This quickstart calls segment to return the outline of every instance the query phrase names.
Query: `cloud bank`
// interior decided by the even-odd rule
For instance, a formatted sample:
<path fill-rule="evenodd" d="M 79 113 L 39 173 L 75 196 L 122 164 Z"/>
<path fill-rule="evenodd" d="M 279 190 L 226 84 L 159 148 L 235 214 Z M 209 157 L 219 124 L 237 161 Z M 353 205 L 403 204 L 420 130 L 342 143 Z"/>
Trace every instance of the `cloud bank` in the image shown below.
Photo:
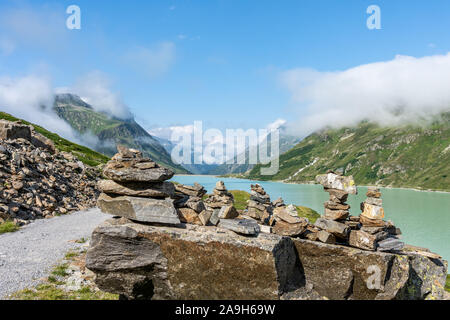
<path fill-rule="evenodd" d="M 14 116 L 42 126 L 51 131 L 57 133 L 65 138 L 78 143 L 82 142 L 78 135 L 74 132 L 70 125 L 56 115 L 49 106 L 53 106 L 54 93 L 51 82 L 48 78 L 29 75 L 24 77 L 14 78 L 4 76 L 0 76 L 0 110 L 11 114 Z"/>
<path fill-rule="evenodd" d="M 363 120 L 370 120 L 383 125 L 396 125 L 408 122 L 412 122 L 446 111 L 450 111 L 450 53 L 443 55 L 438 55 L 419 58 L 398 55 L 391 61 L 374 63 L 358 66 L 344 71 L 332 72 L 321 72 L 311 69 L 293 69 L 280 73 L 280 81 L 291 93 L 293 101 L 301 115 L 300 120 L 294 124 L 290 122 L 291 130 L 294 126 L 297 134 L 307 134 L 326 126 L 337 127 L 354 125 Z"/>
<path fill-rule="evenodd" d="M 127 119 L 134 118 L 128 107 L 123 101 L 120 95 L 111 89 L 112 84 L 109 78 L 105 74 L 98 71 L 94 71 L 78 79 L 72 87 L 68 88 L 60 88 L 56 90 L 59 93 L 74 93 L 81 97 L 81 99 L 92 106 L 95 111 L 105 113 L 113 117 L 121 119 Z"/>

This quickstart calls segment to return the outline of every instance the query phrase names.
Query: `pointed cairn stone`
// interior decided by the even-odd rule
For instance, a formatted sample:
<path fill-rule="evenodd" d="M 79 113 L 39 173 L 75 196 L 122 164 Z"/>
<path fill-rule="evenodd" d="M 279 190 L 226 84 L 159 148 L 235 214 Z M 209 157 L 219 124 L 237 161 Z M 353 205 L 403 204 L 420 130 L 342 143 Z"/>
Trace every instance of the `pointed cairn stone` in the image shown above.
<path fill-rule="evenodd" d="M 180 222 L 171 197 L 174 195 L 175 190 L 173 184 L 165 181 L 173 176 L 173 172 L 167 168 L 161 167 L 150 159 L 142 157 L 142 154 L 137 150 L 131 149 L 118 145 L 118 152 L 106 165 L 103 172 L 104 176 L 111 179 L 99 181 L 98 188 L 102 191 L 96 203 L 102 212 L 123 217 L 139 222 L 163 224 L 179 224 Z"/>
<path fill-rule="evenodd" d="M 349 194 L 357 194 L 357 189 L 354 180 L 352 176 L 345 177 L 331 172 L 328 173 L 323 175 L 316 176 L 316 182 L 322 185 L 325 191 L 329 193 L 330 197 L 328 201 L 324 203 L 325 211 L 324 218 L 335 221 L 346 220 L 349 215 L 350 206 L 344 202 L 346 202 Z"/>

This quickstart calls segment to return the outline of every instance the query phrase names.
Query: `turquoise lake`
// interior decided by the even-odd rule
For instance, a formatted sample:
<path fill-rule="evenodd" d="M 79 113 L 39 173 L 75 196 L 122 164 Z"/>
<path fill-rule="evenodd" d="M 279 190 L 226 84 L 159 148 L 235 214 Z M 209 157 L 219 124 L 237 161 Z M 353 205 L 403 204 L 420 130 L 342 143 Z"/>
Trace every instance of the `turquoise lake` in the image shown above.
<path fill-rule="evenodd" d="M 450 261 L 450 194 L 446 193 L 416 191 L 412 190 L 381 188 L 383 204 L 385 211 L 385 220 L 390 220 L 403 231 L 402 241 L 414 245 L 428 248 L 432 251 L 441 255 L 445 260 Z M 211 192 L 218 180 L 223 180 L 228 190 L 243 190 L 249 192 L 251 184 L 260 183 L 270 195 L 272 200 L 282 197 L 286 204 L 300 205 L 312 208 L 322 215 L 323 211 L 323 204 L 328 198 L 328 193 L 324 192 L 322 186 L 316 185 L 294 184 L 288 184 L 277 182 L 266 182 L 229 178 L 220 178 L 212 176 L 186 176 L 176 176 L 171 180 L 184 184 L 191 184 L 198 182 Z M 351 206 L 351 215 L 360 215 L 359 204 L 365 199 L 366 187 L 358 187 L 358 195 L 350 195 L 348 202 Z"/>

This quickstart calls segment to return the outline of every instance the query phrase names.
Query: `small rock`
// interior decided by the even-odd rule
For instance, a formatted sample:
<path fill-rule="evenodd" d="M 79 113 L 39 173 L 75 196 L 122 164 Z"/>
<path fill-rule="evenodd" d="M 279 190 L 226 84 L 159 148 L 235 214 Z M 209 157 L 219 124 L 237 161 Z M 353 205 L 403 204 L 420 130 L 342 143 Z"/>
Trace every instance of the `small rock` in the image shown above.
<path fill-rule="evenodd" d="M 239 215 L 239 213 L 237 211 L 234 207 L 235 206 L 224 206 L 220 209 L 219 214 L 219 218 L 222 219 L 233 219 L 238 217 Z"/>
<path fill-rule="evenodd" d="M 260 232 L 260 228 L 258 224 L 254 221 L 249 219 L 222 219 L 224 220 L 220 220 L 218 227 L 230 230 L 235 232 L 239 234 L 248 235 L 256 235 Z"/>
<path fill-rule="evenodd" d="M 316 236 L 318 241 L 329 244 L 335 244 L 336 240 L 334 235 L 326 231 L 322 230 L 318 232 L 317 232 Z"/>

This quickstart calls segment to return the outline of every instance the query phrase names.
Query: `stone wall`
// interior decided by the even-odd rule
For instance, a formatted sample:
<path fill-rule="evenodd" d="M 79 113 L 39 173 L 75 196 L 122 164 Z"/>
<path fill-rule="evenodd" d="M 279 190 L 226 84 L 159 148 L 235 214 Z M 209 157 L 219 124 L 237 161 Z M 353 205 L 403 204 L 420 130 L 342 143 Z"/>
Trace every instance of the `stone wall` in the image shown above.
<path fill-rule="evenodd" d="M 447 261 L 429 258 L 413 253 L 398 254 L 367 251 L 349 247 L 262 233 L 255 237 L 243 236 L 219 227 L 182 224 L 176 227 L 147 225 L 133 222 L 124 218 L 113 218 L 95 229 L 87 256 L 87 267 L 96 273 L 96 284 L 104 291 L 121 294 L 122 298 L 135 299 L 434 299 L 442 299 L 447 267 Z M 372 278 L 379 271 L 379 283 Z"/>

